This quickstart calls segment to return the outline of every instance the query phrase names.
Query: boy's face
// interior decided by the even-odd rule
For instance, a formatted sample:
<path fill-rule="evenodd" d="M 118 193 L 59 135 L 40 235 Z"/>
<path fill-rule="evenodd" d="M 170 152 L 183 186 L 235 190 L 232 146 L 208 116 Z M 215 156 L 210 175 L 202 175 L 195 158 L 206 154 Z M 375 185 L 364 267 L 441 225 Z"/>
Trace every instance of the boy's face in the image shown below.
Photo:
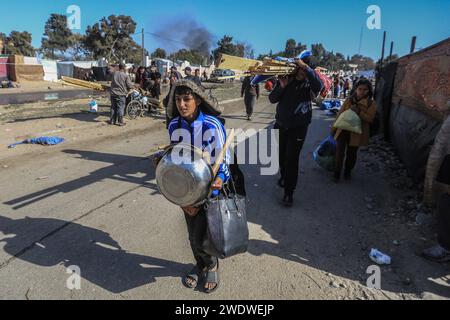
<path fill-rule="evenodd" d="M 177 108 L 179 112 L 182 117 L 188 120 L 195 120 L 196 112 L 197 114 L 197 109 L 201 102 L 197 97 L 191 94 L 184 94 L 180 95 L 175 95 L 175 97 Z"/>

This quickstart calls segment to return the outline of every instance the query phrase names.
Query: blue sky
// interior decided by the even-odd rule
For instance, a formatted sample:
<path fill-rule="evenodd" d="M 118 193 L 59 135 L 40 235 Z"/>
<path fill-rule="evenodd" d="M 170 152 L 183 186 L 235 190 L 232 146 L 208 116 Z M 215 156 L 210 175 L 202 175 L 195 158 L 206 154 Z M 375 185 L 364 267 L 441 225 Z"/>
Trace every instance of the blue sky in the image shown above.
<path fill-rule="evenodd" d="M 424 48 L 450 36 L 450 0 L 398 0 L 394 1 L 380 0 L 334 0 L 309 1 L 298 0 L 274 1 L 214 1 L 208 0 L 186 1 L 174 0 L 168 1 L 108 0 L 61 0 L 57 1 L 24 0 L 20 1 L 7 1 L 1 4 L 0 32 L 8 33 L 12 30 L 32 32 L 34 46 L 40 46 L 45 22 L 51 13 L 65 13 L 68 6 L 74 4 L 81 8 L 82 31 L 103 17 L 112 14 L 122 14 L 131 15 L 138 24 L 138 30 L 144 28 L 149 32 L 155 32 L 163 23 L 186 17 L 192 18 L 205 27 L 218 38 L 226 34 L 232 35 L 236 40 L 249 42 L 255 48 L 256 54 L 283 50 L 287 39 L 293 38 L 308 46 L 312 43 L 322 42 L 328 50 L 338 51 L 346 55 L 358 53 L 362 26 L 364 26 L 361 53 L 376 59 L 380 56 L 383 30 L 388 32 L 388 43 L 395 41 L 394 52 L 400 55 L 408 54 L 412 35 L 418 36 L 417 48 Z M 378 5 L 381 9 L 381 30 L 369 30 L 365 25 L 369 16 L 366 12 L 369 5 Z M 159 39 L 147 34 L 145 47 L 150 51 L 163 45 Z M 141 41 L 138 35 L 135 40 Z"/>

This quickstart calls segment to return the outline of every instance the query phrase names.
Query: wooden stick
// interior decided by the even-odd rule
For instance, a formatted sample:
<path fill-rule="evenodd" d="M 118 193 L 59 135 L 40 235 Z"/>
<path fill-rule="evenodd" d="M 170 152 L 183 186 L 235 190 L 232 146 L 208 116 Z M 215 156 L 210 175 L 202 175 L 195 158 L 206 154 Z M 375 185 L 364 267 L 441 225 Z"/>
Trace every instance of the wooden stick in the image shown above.
<path fill-rule="evenodd" d="M 222 149 L 220 153 L 216 158 L 215 164 L 214 164 L 212 169 L 213 171 L 214 180 L 220 168 L 220 166 L 223 162 L 226 151 L 227 151 L 231 144 L 234 140 L 235 134 L 235 130 L 233 129 L 232 128 L 225 144 Z"/>

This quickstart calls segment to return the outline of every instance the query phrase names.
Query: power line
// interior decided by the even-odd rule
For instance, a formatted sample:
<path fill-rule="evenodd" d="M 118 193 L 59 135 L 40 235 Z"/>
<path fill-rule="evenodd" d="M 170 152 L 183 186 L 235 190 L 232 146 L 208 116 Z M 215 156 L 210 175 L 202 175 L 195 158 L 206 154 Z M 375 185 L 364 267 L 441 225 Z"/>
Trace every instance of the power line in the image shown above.
<path fill-rule="evenodd" d="M 185 43 L 181 41 L 172 39 L 156 34 L 156 33 L 147 32 L 145 33 L 153 36 L 156 37 L 169 41 L 174 42 L 185 45 Z"/>
<path fill-rule="evenodd" d="M 160 38 L 169 41 L 184 45 L 185 45 L 185 43 L 181 41 L 169 38 L 155 33 L 150 32 L 146 32 L 144 33 L 158 38 Z M 142 35 L 142 32 L 139 32 L 132 35 L 131 36 L 133 37 Z"/>

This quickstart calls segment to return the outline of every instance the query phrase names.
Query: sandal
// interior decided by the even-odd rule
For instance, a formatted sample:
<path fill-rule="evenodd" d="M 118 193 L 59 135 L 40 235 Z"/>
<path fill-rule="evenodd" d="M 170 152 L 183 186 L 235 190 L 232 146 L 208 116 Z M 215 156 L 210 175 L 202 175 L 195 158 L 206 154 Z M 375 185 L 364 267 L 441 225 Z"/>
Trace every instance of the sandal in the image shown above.
<path fill-rule="evenodd" d="M 183 283 L 187 288 L 191 289 L 195 289 L 197 286 L 199 281 L 199 277 L 202 272 L 198 266 L 195 266 L 183 279 Z M 194 282 L 189 283 L 188 280 L 189 279 L 194 280 Z"/>
<path fill-rule="evenodd" d="M 212 284 L 216 284 L 216 286 L 212 289 L 208 289 L 204 288 L 205 292 L 208 294 L 210 294 L 214 292 L 218 289 L 220 283 L 219 274 L 219 261 L 217 261 L 217 263 L 215 267 L 217 267 L 217 269 L 218 270 L 214 271 L 207 270 L 205 274 L 205 285 L 209 283 Z"/>

